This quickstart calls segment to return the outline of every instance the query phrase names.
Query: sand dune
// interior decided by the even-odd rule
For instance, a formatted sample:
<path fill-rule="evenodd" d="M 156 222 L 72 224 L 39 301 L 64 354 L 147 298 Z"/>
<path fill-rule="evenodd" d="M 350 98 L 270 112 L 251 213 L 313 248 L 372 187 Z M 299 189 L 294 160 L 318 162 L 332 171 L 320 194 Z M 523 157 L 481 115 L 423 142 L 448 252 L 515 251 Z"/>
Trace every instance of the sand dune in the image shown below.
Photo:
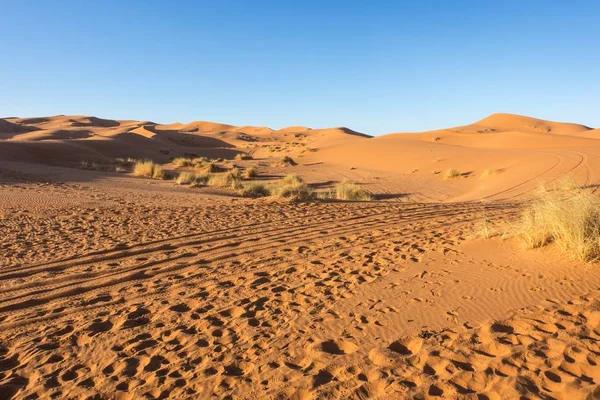
<path fill-rule="evenodd" d="M 553 245 L 525 252 L 514 239 L 481 239 L 482 222 L 498 227 L 517 220 L 542 181 L 549 185 L 568 175 L 594 193 L 599 183 L 600 149 L 597 131 L 583 126 L 496 113 L 472 125 L 420 133 L 388 135 L 372 138 L 346 128 L 270 128 L 199 122 L 163 125 L 142 121 L 121 121 L 81 116 L 0 119 L 0 398 L 240 398 L 360 398 L 481 398 L 554 398 L 587 399 L 600 395 L 600 271 L 596 265 L 574 261 Z M 222 168 L 256 169 L 255 183 L 270 183 L 289 173 L 299 174 L 314 190 L 324 191 L 349 178 L 377 196 L 375 200 L 354 202 L 327 200 L 298 203 L 267 198 L 241 198 L 230 188 L 200 187 L 106 171 L 81 169 L 79 161 L 110 165 L 118 157 L 150 158 L 172 173 L 194 171 L 189 167 L 177 167 L 171 158 L 188 155 L 207 156 Z M 234 159 L 238 153 L 253 155 L 248 159 Z M 283 156 L 293 157 L 294 163 L 281 162 Z"/>

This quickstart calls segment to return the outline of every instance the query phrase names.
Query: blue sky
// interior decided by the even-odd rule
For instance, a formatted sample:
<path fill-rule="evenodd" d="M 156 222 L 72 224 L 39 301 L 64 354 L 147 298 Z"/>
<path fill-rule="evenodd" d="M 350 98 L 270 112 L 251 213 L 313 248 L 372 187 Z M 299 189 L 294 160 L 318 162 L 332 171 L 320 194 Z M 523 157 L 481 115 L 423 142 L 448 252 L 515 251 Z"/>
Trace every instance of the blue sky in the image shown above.
<path fill-rule="evenodd" d="M 316 127 L 343 126 L 371 134 L 432 129 L 469 123 L 495 112 L 509 112 L 600 127 L 600 0 L 446 1 L 311 1 L 233 1 L 12 1 L 0 0 L 3 15 L 0 27 L 0 116 L 35 116 L 61 114 L 95 115 L 106 118 L 150 120 L 161 123 L 206 120 L 241 125 L 265 125 L 277 128 L 295 124 Z"/>

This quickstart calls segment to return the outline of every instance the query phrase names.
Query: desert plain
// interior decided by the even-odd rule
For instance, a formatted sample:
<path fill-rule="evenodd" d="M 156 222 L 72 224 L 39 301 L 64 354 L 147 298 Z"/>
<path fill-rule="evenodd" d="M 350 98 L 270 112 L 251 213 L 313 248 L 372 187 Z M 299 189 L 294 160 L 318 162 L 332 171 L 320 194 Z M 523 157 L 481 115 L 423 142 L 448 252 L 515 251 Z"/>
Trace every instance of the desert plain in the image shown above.
<path fill-rule="evenodd" d="M 534 249 L 525 249 L 514 230 L 525 210 L 544 188 L 551 192 L 566 178 L 594 196 L 600 181 L 600 130 L 573 123 L 554 122 L 510 114 L 493 114 L 469 125 L 418 133 L 399 133 L 373 137 L 345 128 L 317 129 L 297 126 L 280 129 L 201 122 L 162 124 L 81 116 L 0 118 L 0 399 L 169 399 L 173 398 L 288 399 L 444 398 L 487 399 L 583 399 L 600 397 L 600 265 L 573 257 L 551 241 Z M 280 194 L 278 184 L 288 178 L 304 189 L 302 196 Z M 337 191 L 344 184 L 359 188 L 363 196 L 345 199 Z M 152 160 L 156 174 L 135 172 L 138 160 Z"/>

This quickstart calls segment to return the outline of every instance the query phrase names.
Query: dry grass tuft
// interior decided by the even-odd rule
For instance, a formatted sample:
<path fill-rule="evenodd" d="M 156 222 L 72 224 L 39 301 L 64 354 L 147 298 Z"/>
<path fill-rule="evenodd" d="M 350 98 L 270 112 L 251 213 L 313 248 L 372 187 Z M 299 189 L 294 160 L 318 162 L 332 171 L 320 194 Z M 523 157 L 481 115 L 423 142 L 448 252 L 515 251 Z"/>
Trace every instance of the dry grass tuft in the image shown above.
<path fill-rule="evenodd" d="M 195 175 L 189 172 L 180 172 L 176 179 L 176 183 L 180 185 L 186 185 L 190 184 L 195 183 L 196 179 Z"/>
<path fill-rule="evenodd" d="M 245 153 L 238 153 L 235 157 L 236 160 L 251 160 L 254 158 L 250 155 Z"/>
<path fill-rule="evenodd" d="M 184 157 L 177 157 L 173 159 L 172 162 L 174 164 L 178 167 L 189 167 L 193 165 L 194 164 L 194 160 L 190 158 Z"/>
<path fill-rule="evenodd" d="M 250 179 L 254 178 L 258 175 L 256 170 L 254 167 L 251 167 L 247 168 L 243 171 L 242 176 L 243 179 Z"/>
<path fill-rule="evenodd" d="M 240 191 L 240 195 L 244 197 L 258 198 L 261 197 L 267 197 L 271 195 L 271 190 L 269 186 L 265 184 L 261 183 L 251 183 L 243 186 L 243 187 Z"/>
<path fill-rule="evenodd" d="M 373 198 L 372 194 L 363 188 L 359 185 L 351 181 L 346 180 L 336 185 L 335 191 L 335 198 L 339 200 L 354 201 L 365 201 L 372 200 Z"/>
<path fill-rule="evenodd" d="M 598 198 L 588 191 L 576 190 L 569 192 L 556 191 L 544 193 L 531 204 L 530 208 L 523 213 L 516 233 L 525 247 L 529 249 L 541 247 L 553 242 L 572 258 L 585 261 L 595 261 L 600 259 L 600 203 Z"/>
<path fill-rule="evenodd" d="M 296 166 L 297 164 L 292 158 L 288 156 L 284 156 L 282 159 L 281 163 L 286 166 Z"/>
<path fill-rule="evenodd" d="M 130 172 L 137 161 L 136 159 L 128 157 L 129 158 L 116 158 L 115 163 L 115 171 L 118 172 Z"/>
<path fill-rule="evenodd" d="M 230 187 L 234 189 L 238 189 L 240 187 L 239 178 L 236 178 L 234 173 L 229 172 L 210 175 L 207 180 L 207 185 L 215 187 Z"/>
<path fill-rule="evenodd" d="M 313 198 L 313 191 L 300 177 L 294 174 L 290 174 L 285 177 L 278 183 L 271 185 L 271 193 L 274 197 L 288 199 L 295 201 L 306 201 Z"/>
<path fill-rule="evenodd" d="M 488 168 L 482 173 L 481 178 L 483 178 L 500 174 L 502 171 L 502 170 L 494 168 Z"/>
<path fill-rule="evenodd" d="M 96 162 L 82 161 L 80 163 L 80 168 L 86 170 L 100 171 L 109 172 L 115 171 L 116 170 L 112 166 Z"/>
<path fill-rule="evenodd" d="M 446 172 L 445 177 L 447 179 L 452 179 L 457 178 L 461 176 L 461 172 L 458 169 L 452 168 Z"/>
<path fill-rule="evenodd" d="M 141 160 L 136 162 L 133 167 L 133 174 L 137 176 L 141 176 L 148 177 L 155 179 L 166 179 L 167 175 L 165 171 L 162 167 L 150 160 Z"/>

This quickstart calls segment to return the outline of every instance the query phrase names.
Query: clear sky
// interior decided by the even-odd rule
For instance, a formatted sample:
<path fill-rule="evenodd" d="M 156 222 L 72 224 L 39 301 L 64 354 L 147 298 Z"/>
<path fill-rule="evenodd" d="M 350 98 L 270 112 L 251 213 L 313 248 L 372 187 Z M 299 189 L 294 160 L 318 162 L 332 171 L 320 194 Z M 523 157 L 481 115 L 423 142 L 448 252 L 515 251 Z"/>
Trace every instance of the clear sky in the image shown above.
<path fill-rule="evenodd" d="M 371 134 L 432 129 L 470 123 L 494 112 L 509 112 L 600 127 L 600 1 L 596 0 L 457 0 L 369 1 L 333 0 L 89 1 L 0 0 L 0 116 L 34 116 L 64 114 L 93 115 L 106 118 L 150 120 L 161 123 L 206 120 L 241 125 L 264 125 L 277 128 L 295 124 L 316 127 L 343 126 Z"/>

